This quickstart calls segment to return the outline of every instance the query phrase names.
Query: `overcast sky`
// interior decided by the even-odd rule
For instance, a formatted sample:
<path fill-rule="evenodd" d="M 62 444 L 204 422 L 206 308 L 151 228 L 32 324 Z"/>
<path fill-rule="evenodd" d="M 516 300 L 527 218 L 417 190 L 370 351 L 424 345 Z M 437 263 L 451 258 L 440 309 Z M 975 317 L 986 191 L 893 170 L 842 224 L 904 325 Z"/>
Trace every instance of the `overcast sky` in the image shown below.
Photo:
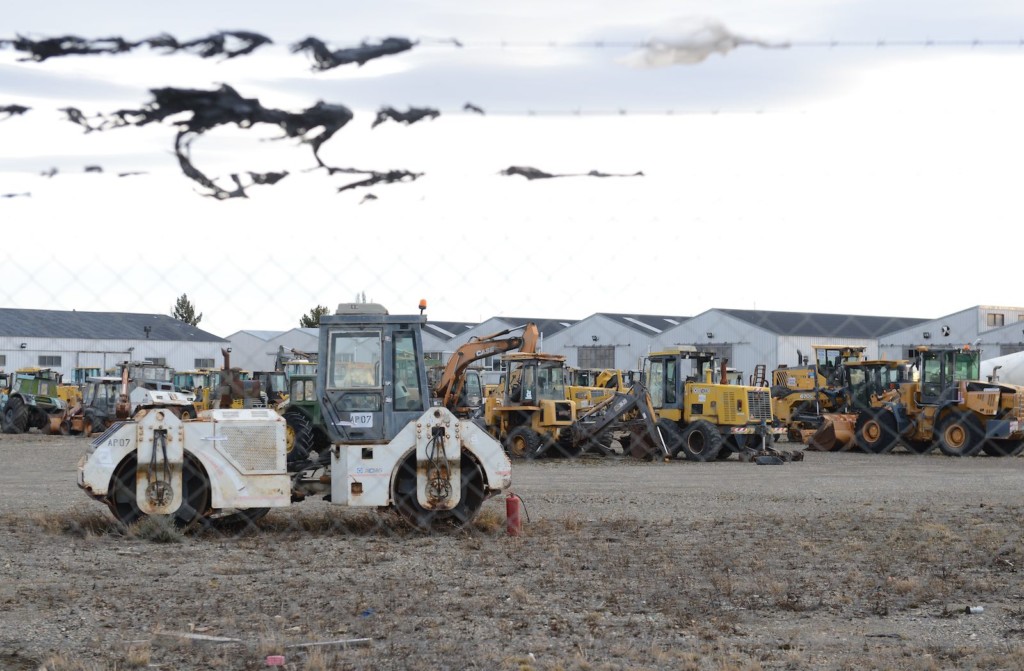
<path fill-rule="evenodd" d="M 183 41 L 223 31 L 258 31 L 274 43 L 230 60 L 138 48 L 128 53 L 60 57 L 32 63 L 11 46 L 0 48 L 0 106 L 23 105 L 30 111 L 0 119 L 0 183 L 4 268 L 0 305 L 10 307 L 169 313 L 177 297 L 185 292 L 204 316 L 198 326 L 223 337 L 240 329 L 291 329 L 311 307 L 351 301 L 362 292 L 394 313 L 411 312 L 426 297 L 431 319 L 477 321 L 496 315 L 580 319 L 596 312 L 695 315 L 713 307 L 936 318 L 977 304 L 1022 306 L 1024 294 L 1012 275 L 1021 241 L 1020 178 L 1024 5 L 993 0 L 968 3 L 912 1 L 557 2 L 197 2 L 52 1 L 7 7 L 1 39 L 118 36 L 137 41 L 166 32 Z M 366 170 L 422 173 L 418 180 L 336 191 L 359 177 L 317 170 L 311 149 L 272 126 L 219 127 L 194 139 L 191 157 L 197 168 L 229 189 L 231 173 L 288 171 L 285 180 L 247 189 L 248 197 L 217 201 L 184 175 L 174 154 L 175 121 L 87 133 L 59 109 L 73 106 L 88 116 L 147 106 L 153 87 L 215 89 L 223 83 L 270 108 L 299 112 L 321 101 L 351 108 L 355 117 L 319 149 L 325 164 Z M 716 25 L 753 42 L 688 64 L 636 67 L 639 46 L 653 38 L 682 39 L 692 27 Z M 309 56 L 288 47 L 311 35 L 338 49 L 397 36 L 417 41 L 409 51 L 317 73 Z M 391 120 L 372 127 L 378 108 L 436 108 L 440 116 L 406 125 Z M 576 176 L 532 180 L 500 173 L 511 165 Z M 483 115 L 463 110 L 467 102 L 484 109 Z"/>

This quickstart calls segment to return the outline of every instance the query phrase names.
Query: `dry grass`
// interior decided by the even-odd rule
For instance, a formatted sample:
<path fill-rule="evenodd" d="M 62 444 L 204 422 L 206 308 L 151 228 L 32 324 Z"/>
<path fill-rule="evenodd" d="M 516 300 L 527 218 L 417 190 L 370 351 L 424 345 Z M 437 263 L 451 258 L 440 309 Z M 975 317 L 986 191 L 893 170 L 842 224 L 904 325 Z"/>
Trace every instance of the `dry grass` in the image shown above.
<path fill-rule="evenodd" d="M 454 533 L 424 535 L 389 513 L 332 509 L 275 511 L 243 531 L 225 535 L 210 527 L 181 535 L 176 546 L 150 544 L 168 529 L 122 528 L 103 510 L 0 517 L 19 582 L 0 589 L 0 607 L 19 617 L 69 618 L 89 632 L 78 641 L 38 657 L 34 668 L 58 671 L 160 667 L 230 669 L 262 668 L 266 654 L 284 654 L 293 669 L 460 667 L 469 659 L 479 668 L 555 670 L 667 669 L 720 670 L 795 669 L 1024 669 L 1024 609 L 1017 570 L 1024 558 L 1021 505 L 902 507 L 871 504 L 787 513 L 761 512 L 736 499 L 718 515 L 619 515 L 603 520 L 584 507 L 526 523 L 521 537 L 506 536 L 499 506 L 488 506 L 471 527 Z M 234 646 L 156 643 L 154 621 L 245 640 Z M 372 638 L 369 648 L 287 648 L 299 642 Z M 969 638 L 972 628 L 999 621 L 994 643 Z M 964 616 L 964 605 L 986 604 L 984 616 Z M 74 573 L 76 581 L 70 588 L 58 576 Z"/>

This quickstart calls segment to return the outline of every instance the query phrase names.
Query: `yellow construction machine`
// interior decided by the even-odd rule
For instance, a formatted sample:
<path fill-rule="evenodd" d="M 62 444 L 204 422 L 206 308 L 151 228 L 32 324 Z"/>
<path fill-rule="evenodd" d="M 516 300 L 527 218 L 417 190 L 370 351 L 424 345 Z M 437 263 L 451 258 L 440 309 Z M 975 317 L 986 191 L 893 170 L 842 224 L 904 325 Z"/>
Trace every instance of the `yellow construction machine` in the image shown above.
<path fill-rule="evenodd" d="M 708 461 L 726 458 L 735 452 L 743 460 L 789 461 L 802 459 L 802 452 L 781 451 L 774 448 L 774 442 L 787 431 L 775 425 L 770 391 L 767 387 L 728 384 L 726 361 L 718 361 L 713 353 L 699 350 L 692 346 L 679 346 L 673 349 L 649 353 L 644 363 L 644 377 L 658 420 L 658 425 L 672 458 L 681 455 L 692 461 Z"/>
<path fill-rule="evenodd" d="M 901 379 L 879 391 L 869 388 L 870 400 L 866 407 L 856 408 L 852 439 L 861 450 L 875 454 L 887 453 L 901 445 L 911 452 L 925 454 L 936 448 L 947 456 L 975 456 L 982 453 L 992 456 L 1015 456 L 1024 452 L 1024 386 L 980 380 L 980 351 L 969 347 L 921 347 L 917 348 Z"/>
<path fill-rule="evenodd" d="M 771 393 L 774 414 L 776 421 L 787 429 L 786 434 L 790 442 L 803 443 L 823 425 L 822 414 L 837 412 L 845 403 L 845 366 L 863 359 L 866 347 L 847 345 L 813 345 L 814 359 L 810 361 L 798 351 L 798 366 L 781 365 L 772 372 Z"/>
<path fill-rule="evenodd" d="M 845 384 L 842 394 L 843 406 L 821 413 L 819 427 L 812 432 L 804 432 L 804 441 L 811 451 L 845 451 L 857 446 L 854 432 L 861 411 L 878 409 L 883 403 L 882 398 L 893 393 L 901 384 L 913 380 L 908 360 L 861 360 L 845 362 Z"/>

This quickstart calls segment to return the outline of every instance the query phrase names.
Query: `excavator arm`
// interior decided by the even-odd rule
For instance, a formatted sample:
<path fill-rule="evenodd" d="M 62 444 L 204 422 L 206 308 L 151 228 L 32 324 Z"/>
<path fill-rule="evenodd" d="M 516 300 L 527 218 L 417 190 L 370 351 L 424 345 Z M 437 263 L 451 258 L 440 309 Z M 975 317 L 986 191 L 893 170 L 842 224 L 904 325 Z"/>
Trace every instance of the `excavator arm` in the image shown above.
<path fill-rule="evenodd" d="M 458 400 L 461 395 L 464 383 L 464 372 L 474 362 L 487 357 L 517 349 L 527 353 L 535 353 L 539 337 L 539 330 L 532 321 L 524 325 L 503 330 L 486 336 L 475 338 L 463 345 L 450 357 L 440 378 L 432 390 L 435 398 L 440 399 L 442 405 L 459 415 Z M 522 336 L 503 337 L 513 332 L 523 330 Z"/>

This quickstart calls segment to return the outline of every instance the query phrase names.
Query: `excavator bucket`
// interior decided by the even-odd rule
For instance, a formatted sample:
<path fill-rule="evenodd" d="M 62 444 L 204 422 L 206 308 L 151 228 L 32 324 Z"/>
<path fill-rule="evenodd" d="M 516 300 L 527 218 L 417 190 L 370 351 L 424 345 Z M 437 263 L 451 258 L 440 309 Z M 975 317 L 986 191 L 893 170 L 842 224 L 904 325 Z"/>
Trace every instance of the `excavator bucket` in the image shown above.
<path fill-rule="evenodd" d="M 854 447 L 854 430 L 857 416 L 853 414 L 832 413 L 823 415 L 823 421 L 821 427 L 808 436 L 803 437 L 808 449 L 816 451 L 844 451 Z"/>

